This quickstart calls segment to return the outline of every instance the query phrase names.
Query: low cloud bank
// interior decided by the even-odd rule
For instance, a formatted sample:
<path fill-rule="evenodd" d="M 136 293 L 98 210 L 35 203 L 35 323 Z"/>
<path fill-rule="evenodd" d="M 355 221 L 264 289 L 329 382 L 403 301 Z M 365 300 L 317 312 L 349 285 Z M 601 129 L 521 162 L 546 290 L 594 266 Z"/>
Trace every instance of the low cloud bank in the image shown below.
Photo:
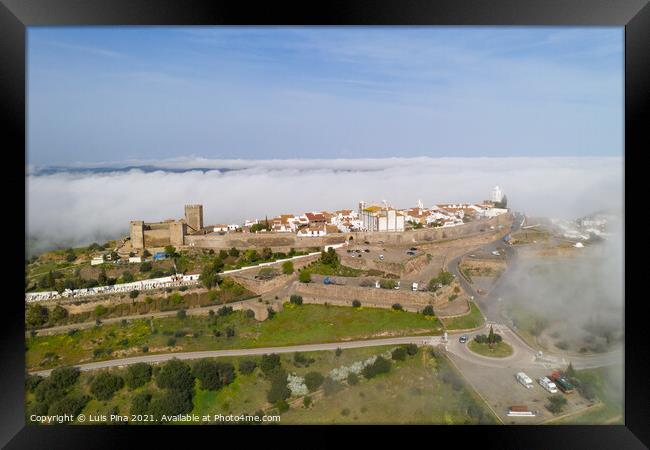
<path fill-rule="evenodd" d="M 205 223 L 238 223 L 248 218 L 271 216 L 287 212 L 299 213 L 313 210 L 355 208 L 359 200 L 374 201 L 386 200 L 397 207 L 413 206 L 421 198 L 426 206 L 448 201 L 480 201 L 488 198 L 493 185 L 500 185 L 508 197 L 510 207 L 531 215 L 573 218 L 606 208 L 622 209 L 623 159 L 610 157 L 575 158 L 419 158 L 296 160 L 210 160 L 199 158 L 185 158 L 163 161 L 133 161 L 92 165 L 102 170 L 79 172 L 74 169 L 41 175 L 30 168 L 27 175 L 27 231 L 32 250 L 57 245 L 82 245 L 128 233 L 128 220 L 138 219 L 150 221 L 182 217 L 184 203 L 200 203 L 204 205 Z M 122 169 L 138 165 L 154 165 L 158 170 Z"/>

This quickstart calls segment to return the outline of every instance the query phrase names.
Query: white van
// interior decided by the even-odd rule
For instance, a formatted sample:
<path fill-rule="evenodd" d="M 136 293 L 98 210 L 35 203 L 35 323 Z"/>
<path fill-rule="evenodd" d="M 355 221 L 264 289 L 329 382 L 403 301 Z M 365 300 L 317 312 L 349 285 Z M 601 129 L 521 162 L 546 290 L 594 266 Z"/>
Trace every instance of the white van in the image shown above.
<path fill-rule="evenodd" d="M 533 383 L 531 379 L 523 372 L 520 372 L 516 374 L 516 379 L 523 385 L 528 389 L 533 388 Z"/>
<path fill-rule="evenodd" d="M 418 284 L 417 282 L 413 282 L 412 285 L 412 291 L 417 291 L 418 289 Z"/>
<path fill-rule="evenodd" d="M 544 389 L 553 394 L 558 392 L 556 385 L 547 377 L 540 377 L 538 381 L 539 383 Z"/>

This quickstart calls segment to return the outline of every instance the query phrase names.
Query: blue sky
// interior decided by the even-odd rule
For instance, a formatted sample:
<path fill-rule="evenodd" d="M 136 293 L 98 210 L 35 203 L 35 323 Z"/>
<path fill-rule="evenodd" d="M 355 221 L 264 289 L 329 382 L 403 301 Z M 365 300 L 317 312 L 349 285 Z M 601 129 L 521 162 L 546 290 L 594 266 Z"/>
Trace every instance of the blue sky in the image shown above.
<path fill-rule="evenodd" d="M 623 151 L 623 28 L 350 27 L 226 27 L 135 27 L 32 28 L 28 29 L 28 162 L 32 164 L 71 164 L 81 162 L 166 159 L 185 156 L 256 159 L 487 156 L 620 156 Z"/>

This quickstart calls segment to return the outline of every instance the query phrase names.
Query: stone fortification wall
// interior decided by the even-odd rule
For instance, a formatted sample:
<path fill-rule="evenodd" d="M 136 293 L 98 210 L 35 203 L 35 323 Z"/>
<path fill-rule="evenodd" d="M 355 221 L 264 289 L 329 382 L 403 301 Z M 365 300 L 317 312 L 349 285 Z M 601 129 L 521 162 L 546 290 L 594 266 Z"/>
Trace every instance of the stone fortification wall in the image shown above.
<path fill-rule="evenodd" d="M 326 285 L 311 283 L 305 283 L 295 282 L 292 289 L 297 294 L 303 296 L 303 301 L 310 303 L 334 303 L 334 300 L 346 305 L 351 305 L 352 301 L 356 299 L 367 306 L 392 307 L 393 304 L 398 303 L 405 307 L 414 307 L 419 310 L 430 304 L 433 305 L 435 300 L 432 294 L 427 292 L 414 292 L 403 290 L 398 290 L 380 289 L 369 287 Z"/>
<path fill-rule="evenodd" d="M 482 229 L 487 231 L 490 226 L 502 225 L 507 226 L 511 220 L 510 213 L 500 216 L 469 223 L 454 227 L 444 228 L 430 228 L 400 232 L 365 232 L 339 233 L 316 238 L 298 237 L 292 233 L 227 233 L 223 235 L 190 235 L 185 237 L 186 245 L 192 245 L 197 247 L 219 249 L 259 247 L 269 247 L 276 251 L 286 251 L 290 248 L 301 249 L 312 247 L 319 247 L 341 243 L 347 241 L 351 238 L 353 243 L 367 241 L 373 244 L 377 244 L 381 241 L 385 245 L 407 245 L 465 236 L 477 233 Z"/>

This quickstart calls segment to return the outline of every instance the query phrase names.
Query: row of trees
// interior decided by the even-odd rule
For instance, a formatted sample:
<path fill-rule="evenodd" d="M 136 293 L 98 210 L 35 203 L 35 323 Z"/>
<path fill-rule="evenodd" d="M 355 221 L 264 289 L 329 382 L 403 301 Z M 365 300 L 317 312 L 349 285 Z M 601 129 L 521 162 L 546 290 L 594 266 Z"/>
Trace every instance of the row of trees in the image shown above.
<path fill-rule="evenodd" d="M 445 286 L 451 284 L 454 280 L 453 274 L 445 270 L 441 270 L 437 277 L 431 279 L 428 284 L 428 290 L 432 292 L 437 291 L 440 287 Z"/>

